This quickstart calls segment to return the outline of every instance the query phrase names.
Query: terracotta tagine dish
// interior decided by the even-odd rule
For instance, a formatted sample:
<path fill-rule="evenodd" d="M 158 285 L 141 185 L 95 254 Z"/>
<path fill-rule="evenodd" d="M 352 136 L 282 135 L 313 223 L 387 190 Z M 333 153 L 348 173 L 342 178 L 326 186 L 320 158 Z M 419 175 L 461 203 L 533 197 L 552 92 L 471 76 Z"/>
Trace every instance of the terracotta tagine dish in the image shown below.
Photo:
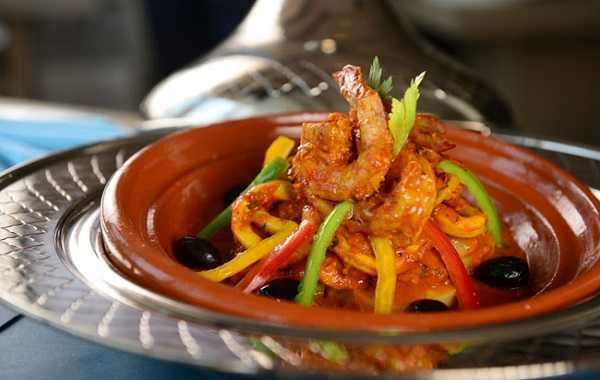
<path fill-rule="evenodd" d="M 441 330 L 508 322 L 548 313 L 582 301 L 600 290 L 600 206 L 587 187 L 565 171 L 531 152 L 483 134 L 449 127 L 433 116 L 418 114 L 403 138 L 391 128 L 399 104 L 388 104 L 380 89 L 361 80 L 359 68 L 347 66 L 335 76 L 351 108 L 350 114 L 294 113 L 225 122 L 171 134 L 134 155 L 111 179 L 102 198 L 101 227 L 108 258 L 118 271 L 141 286 L 187 304 L 245 318 L 290 326 L 342 330 Z M 258 174 L 268 171 L 269 157 L 277 154 L 286 167 L 273 177 L 236 197 Z M 227 223 L 207 232 L 215 218 L 234 200 Z M 194 249 L 209 249 L 199 266 L 182 256 Z M 291 248 L 295 249 L 271 271 L 265 269 Z M 211 248 L 198 248 L 196 235 Z M 408 89 L 402 104 L 410 104 Z"/>
<path fill-rule="evenodd" d="M 478 175 L 487 187 L 514 239 L 526 254 L 530 269 L 531 297 L 516 302 L 475 310 L 446 312 L 444 319 L 432 314 L 399 314 L 375 315 L 370 313 L 322 308 L 316 310 L 255 295 L 247 295 L 232 287 L 204 279 L 174 259 L 173 243 L 182 236 L 199 231 L 224 207 L 223 195 L 234 186 L 249 183 L 259 170 L 265 149 L 279 135 L 298 138 L 302 123 L 325 119 L 327 114 L 300 113 L 227 122 L 173 134 L 146 148 L 125 164 L 109 183 L 102 200 L 102 231 L 111 262 L 129 278 L 149 289 L 193 305 L 247 317 L 287 324 L 342 329 L 373 329 L 400 328 L 433 330 L 503 322 L 549 312 L 575 303 L 595 293 L 600 287 L 599 243 L 600 237 L 598 202 L 584 185 L 561 169 L 530 152 L 494 138 L 463 130 L 447 128 L 448 137 L 458 146 L 447 155 L 460 161 Z"/>

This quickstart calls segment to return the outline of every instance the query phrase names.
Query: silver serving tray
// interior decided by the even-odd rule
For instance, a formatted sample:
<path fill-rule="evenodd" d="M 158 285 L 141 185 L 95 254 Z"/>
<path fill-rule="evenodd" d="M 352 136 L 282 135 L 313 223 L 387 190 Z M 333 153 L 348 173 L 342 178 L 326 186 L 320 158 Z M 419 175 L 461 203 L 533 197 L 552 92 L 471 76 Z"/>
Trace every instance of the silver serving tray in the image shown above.
<path fill-rule="evenodd" d="M 587 369 L 600 369 L 600 296 L 559 312 L 522 321 L 465 330 L 436 333 L 405 333 L 375 338 L 366 333 L 338 334 L 326 331 L 291 329 L 248 321 L 185 305 L 142 288 L 124 278 L 105 261 L 99 236 L 98 208 L 103 188 L 114 172 L 136 151 L 173 129 L 159 129 L 130 137 L 91 145 L 52 155 L 7 171 L 0 176 L 0 300 L 27 315 L 78 336 L 115 348 L 226 372 L 281 377 L 296 377 L 319 374 L 294 367 L 299 358 L 278 343 L 282 337 L 304 341 L 310 338 L 325 338 L 362 344 L 376 340 L 384 344 L 409 345 L 419 343 L 467 341 L 473 347 L 462 354 L 454 356 L 447 365 L 434 371 L 403 375 L 399 378 L 463 379 L 529 379 L 568 374 Z M 600 151 L 592 148 L 506 133 L 495 133 L 496 136 L 533 149 L 562 166 L 595 188 L 600 188 Z M 332 377 L 359 377 L 351 374 L 327 374 Z"/>

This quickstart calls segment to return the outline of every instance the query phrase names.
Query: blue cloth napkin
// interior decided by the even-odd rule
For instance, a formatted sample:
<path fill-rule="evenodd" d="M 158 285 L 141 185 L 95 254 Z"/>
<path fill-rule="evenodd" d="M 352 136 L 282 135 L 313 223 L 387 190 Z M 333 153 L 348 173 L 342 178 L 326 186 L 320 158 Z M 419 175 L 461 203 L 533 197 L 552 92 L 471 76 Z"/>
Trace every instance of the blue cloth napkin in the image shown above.
<path fill-rule="evenodd" d="M 65 149 L 95 141 L 109 139 L 124 135 L 126 130 L 102 118 L 75 118 L 48 120 L 39 120 L 7 119 L 0 119 L 0 171 L 21 162 L 39 157 L 52 151 Z"/>
<path fill-rule="evenodd" d="M 126 130 L 105 119 L 97 117 L 84 118 L 83 117 L 48 120 L 36 119 L 25 120 L 19 119 L 0 118 L 0 170 L 6 169 L 21 162 L 34 159 L 56 150 L 61 150 L 95 141 L 113 138 L 124 135 Z M 5 323 L 10 322 L 18 314 L 0 304 L 0 331 Z"/>

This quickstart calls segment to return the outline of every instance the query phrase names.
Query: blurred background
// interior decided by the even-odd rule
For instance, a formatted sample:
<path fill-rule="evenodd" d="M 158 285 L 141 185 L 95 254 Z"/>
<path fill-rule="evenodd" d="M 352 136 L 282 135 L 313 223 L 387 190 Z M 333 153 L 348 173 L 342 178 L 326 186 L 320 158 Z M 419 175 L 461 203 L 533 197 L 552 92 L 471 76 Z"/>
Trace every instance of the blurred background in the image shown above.
<path fill-rule="evenodd" d="M 136 111 L 144 95 L 165 76 L 205 54 L 231 33 L 253 4 L 252 0 L 219 1 L 215 0 L 175 0 L 171 1 L 151 0 L 0 0 L 0 43 L 2 54 L 0 64 L 0 90 L 3 95 Z"/>
<path fill-rule="evenodd" d="M 481 111 L 480 118 L 533 133 L 600 145 L 600 133 L 594 113 L 600 106 L 600 2 L 589 0 L 447 0 L 332 1 L 340 7 L 340 13 L 330 6 L 328 13 L 314 12 L 323 5 L 313 1 L 262 0 L 262 8 L 272 8 L 273 12 L 256 13 L 254 27 L 259 29 L 268 24 L 317 13 L 307 25 L 312 33 L 293 30 L 267 52 L 255 49 L 252 54 L 279 58 L 284 61 L 286 41 L 302 40 L 302 53 L 311 55 L 311 42 L 338 41 L 337 49 L 341 51 L 342 40 L 364 44 L 360 37 L 381 26 L 379 22 L 364 26 L 347 7 L 363 9 L 386 7 L 385 17 L 398 21 L 385 29 L 385 35 L 375 36 L 378 41 L 377 48 L 368 52 L 357 49 L 355 55 L 387 54 L 391 71 L 402 65 L 401 60 L 393 61 L 395 55 L 411 56 L 413 50 L 405 46 L 395 52 L 389 39 L 410 39 L 420 47 L 410 69 L 432 70 L 431 79 L 443 84 L 434 88 L 452 93 L 452 86 L 467 88 L 469 97 L 456 90 L 457 96 Z M 182 68 L 203 64 L 203 57 L 232 34 L 254 5 L 254 0 L 51 0 L 0 0 L 0 96 L 13 97 L 138 112 L 145 97 L 158 84 Z M 276 20 L 276 12 L 285 12 L 286 8 L 296 8 L 292 15 Z M 444 115 L 451 118 L 469 118 L 470 113 L 466 111 Z M 258 29 L 246 28 L 246 35 L 262 39 Z M 238 40 L 236 50 L 248 53 L 253 44 L 242 46 Z M 352 60 L 353 47 L 350 43 L 342 57 Z M 454 79 L 451 87 L 441 80 L 447 76 Z M 317 38 L 312 34 L 314 29 L 324 30 Z M 144 116 L 159 117 L 164 116 L 146 111 Z M 236 49 L 221 49 L 216 52 L 229 53 Z M 334 25 L 327 18 L 339 18 Z M 358 63 L 367 62 L 366 58 L 357 58 Z M 439 65 L 432 69 L 432 61 Z M 407 77 L 418 72 L 407 72 Z"/>

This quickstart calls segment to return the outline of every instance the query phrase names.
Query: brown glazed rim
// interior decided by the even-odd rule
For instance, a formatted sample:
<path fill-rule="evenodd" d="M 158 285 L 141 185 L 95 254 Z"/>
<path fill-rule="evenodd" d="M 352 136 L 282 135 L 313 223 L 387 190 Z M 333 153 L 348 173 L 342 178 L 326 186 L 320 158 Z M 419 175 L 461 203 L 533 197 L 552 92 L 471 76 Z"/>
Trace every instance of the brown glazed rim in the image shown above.
<path fill-rule="evenodd" d="M 101 226 L 105 245 L 111 262 L 126 276 L 140 285 L 177 300 L 205 309 L 282 326 L 315 328 L 332 330 L 387 331 L 409 330 L 416 331 L 435 331 L 479 326 L 529 318 L 572 305 L 591 296 L 600 289 L 600 259 L 596 261 L 588 270 L 566 284 L 525 300 L 472 311 L 453 311 L 442 313 L 411 314 L 407 313 L 380 315 L 365 312 L 322 308 L 309 308 L 291 303 L 277 301 L 254 295 L 246 295 L 231 287 L 202 279 L 192 271 L 176 263 L 167 256 L 155 237 L 149 233 L 148 218 L 149 206 L 144 217 L 130 215 L 124 201 L 130 190 L 128 180 L 139 177 L 146 163 L 158 154 L 168 153 L 170 144 L 200 138 L 209 130 L 217 131 L 223 128 L 251 128 L 255 126 L 270 128 L 297 126 L 306 121 L 323 120 L 327 113 L 291 113 L 224 122 L 197 129 L 187 130 L 167 136 L 138 153 L 124 164 L 109 182 L 103 194 L 101 208 Z M 600 229 L 600 204 L 585 185 L 560 168 L 527 150 L 494 138 L 486 138 L 488 142 L 508 150 L 516 157 L 526 160 L 543 172 L 553 173 L 560 178 L 562 183 L 575 188 L 590 206 L 597 222 L 588 228 Z M 599 242 L 595 241 L 592 250 L 597 257 L 600 248 Z M 456 131 L 452 133 L 474 133 L 463 131 Z"/>

